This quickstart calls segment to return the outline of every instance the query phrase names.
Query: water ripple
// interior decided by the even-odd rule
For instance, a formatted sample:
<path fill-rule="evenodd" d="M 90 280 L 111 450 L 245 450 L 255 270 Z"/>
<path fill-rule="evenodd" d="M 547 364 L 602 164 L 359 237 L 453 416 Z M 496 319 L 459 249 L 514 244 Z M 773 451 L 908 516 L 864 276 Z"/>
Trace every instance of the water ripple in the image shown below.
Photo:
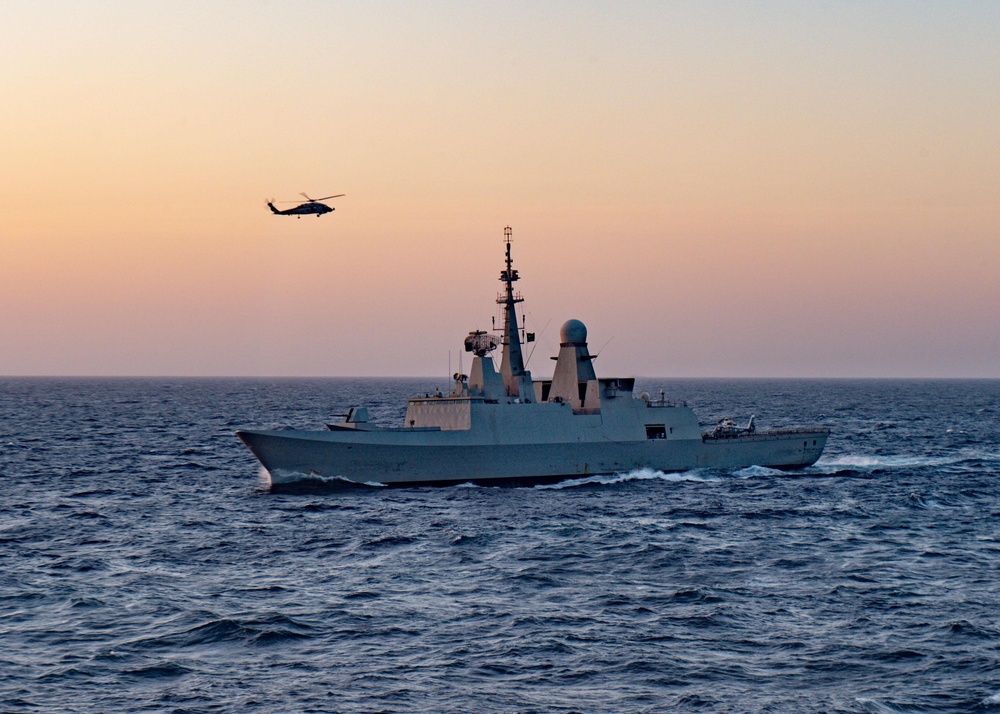
<path fill-rule="evenodd" d="M 258 466 L 232 432 L 250 426 L 320 427 L 348 405 L 369 402 L 376 418 L 400 420 L 405 397 L 439 386 L 429 381 L 335 380 L 1 380 L 0 411 L 0 711 L 23 711 L 569 711 L 936 712 L 1000 710 L 996 570 L 999 554 L 1000 382 L 687 381 L 639 384 L 638 391 L 667 390 L 696 407 L 704 423 L 756 413 L 761 425 L 819 421 L 835 430 L 826 454 L 815 466 L 790 474 L 759 468 L 663 473 L 645 470 L 534 488 L 377 489 L 320 483 L 295 493 L 275 493 L 257 481 Z"/>

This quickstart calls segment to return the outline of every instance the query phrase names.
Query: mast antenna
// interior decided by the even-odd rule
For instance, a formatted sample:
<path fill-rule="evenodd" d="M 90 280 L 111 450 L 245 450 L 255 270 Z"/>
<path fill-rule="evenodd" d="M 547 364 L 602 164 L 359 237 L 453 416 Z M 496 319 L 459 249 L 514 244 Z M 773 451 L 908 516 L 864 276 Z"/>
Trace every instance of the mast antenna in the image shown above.
<path fill-rule="evenodd" d="M 519 292 L 515 292 L 513 285 L 519 278 L 518 270 L 514 269 L 511 253 L 512 229 L 509 225 L 504 227 L 504 240 L 506 248 L 505 270 L 499 275 L 505 289 L 497 298 L 498 305 L 502 307 L 503 319 L 501 342 L 503 348 L 501 358 L 501 371 L 509 396 L 519 396 L 523 390 L 527 394 L 531 389 L 530 383 L 522 384 L 526 374 L 517 319 L 516 304 L 523 302 L 523 298 Z"/>

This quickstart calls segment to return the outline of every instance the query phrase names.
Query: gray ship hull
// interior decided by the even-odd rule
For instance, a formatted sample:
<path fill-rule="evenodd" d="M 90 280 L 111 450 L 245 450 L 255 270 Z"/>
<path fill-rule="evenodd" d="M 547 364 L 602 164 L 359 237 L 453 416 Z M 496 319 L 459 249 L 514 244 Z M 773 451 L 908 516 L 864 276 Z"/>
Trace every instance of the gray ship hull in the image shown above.
<path fill-rule="evenodd" d="M 461 432 L 434 432 L 434 444 L 426 432 L 407 433 L 404 429 L 379 432 L 243 431 L 237 433 L 270 474 L 273 487 L 311 480 L 340 480 L 360 484 L 383 485 L 451 485 L 469 482 L 486 485 L 548 483 L 600 474 L 626 473 L 641 469 L 674 472 L 700 468 L 736 469 L 753 465 L 787 470 L 804 468 L 816 462 L 823 450 L 829 433 L 825 430 L 792 430 L 717 439 L 707 437 L 616 442 L 607 441 L 516 444 L 468 443 Z"/>

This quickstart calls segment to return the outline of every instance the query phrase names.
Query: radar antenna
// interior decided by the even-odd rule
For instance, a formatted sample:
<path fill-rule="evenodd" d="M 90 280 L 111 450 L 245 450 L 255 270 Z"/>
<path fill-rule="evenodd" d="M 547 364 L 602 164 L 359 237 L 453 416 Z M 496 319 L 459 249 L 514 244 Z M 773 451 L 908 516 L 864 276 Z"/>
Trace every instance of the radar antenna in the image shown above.
<path fill-rule="evenodd" d="M 498 341 L 495 336 L 481 330 L 470 331 L 464 342 L 466 352 L 472 352 L 479 357 L 485 356 L 487 352 L 494 350 L 498 345 Z"/>

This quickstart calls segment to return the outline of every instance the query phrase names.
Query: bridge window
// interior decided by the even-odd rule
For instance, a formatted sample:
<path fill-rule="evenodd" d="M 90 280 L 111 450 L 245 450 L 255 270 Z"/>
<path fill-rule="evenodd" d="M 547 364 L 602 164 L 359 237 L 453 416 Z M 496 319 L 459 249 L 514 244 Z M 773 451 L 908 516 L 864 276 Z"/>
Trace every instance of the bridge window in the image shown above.
<path fill-rule="evenodd" d="M 647 439 L 666 439 L 666 430 L 665 425 L 646 425 L 646 433 Z"/>

